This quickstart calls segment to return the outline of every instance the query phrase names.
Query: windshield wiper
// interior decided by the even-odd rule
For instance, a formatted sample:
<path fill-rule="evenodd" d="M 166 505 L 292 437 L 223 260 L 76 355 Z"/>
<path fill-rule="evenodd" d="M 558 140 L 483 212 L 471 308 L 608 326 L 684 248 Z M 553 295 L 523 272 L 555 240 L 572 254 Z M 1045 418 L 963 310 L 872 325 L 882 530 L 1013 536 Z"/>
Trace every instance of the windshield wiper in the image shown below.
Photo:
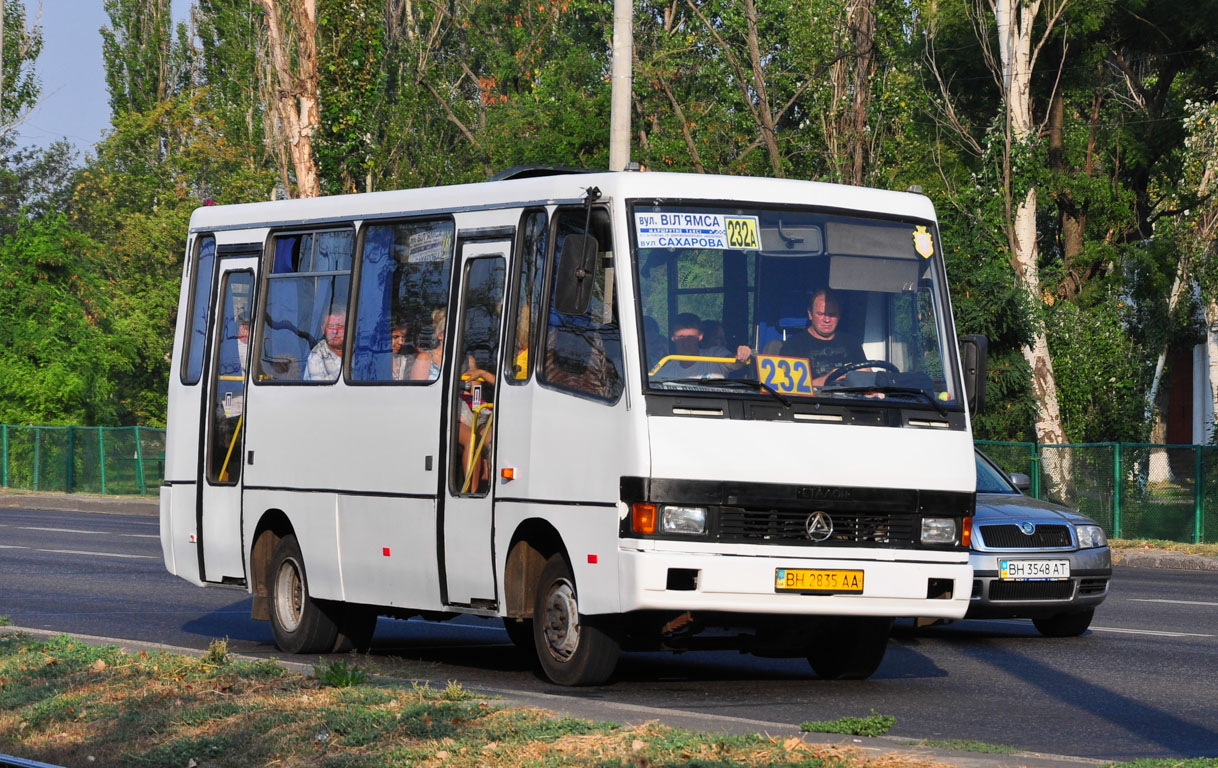
<path fill-rule="evenodd" d="M 769 385 L 755 378 L 724 379 L 684 378 L 663 381 L 654 383 L 667 384 L 671 383 L 682 384 L 695 384 L 705 386 L 718 386 L 725 385 L 736 388 L 744 387 L 750 390 L 762 390 L 777 400 L 785 407 L 790 408 L 792 403 L 780 393 Z"/>
<path fill-rule="evenodd" d="M 874 392 L 888 394 L 900 394 L 919 395 L 935 408 L 942 417 L 948 418 L 948 412 L 941 402 L 924 389 L 894 385 L 877 385 L 875 386 L 858 386 L 823 388 L 819 389 L 818 393 L 863 393 Z"/>

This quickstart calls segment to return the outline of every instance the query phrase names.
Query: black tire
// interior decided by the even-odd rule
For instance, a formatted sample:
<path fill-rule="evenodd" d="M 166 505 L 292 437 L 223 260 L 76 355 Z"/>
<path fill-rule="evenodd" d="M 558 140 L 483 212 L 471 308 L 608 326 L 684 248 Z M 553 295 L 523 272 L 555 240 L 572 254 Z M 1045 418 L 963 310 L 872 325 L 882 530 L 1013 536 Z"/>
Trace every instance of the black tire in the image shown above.
<path fill-rule="evenodd" d="M 817 624 L 816 632 L 808 648 L 808 661 L 819 678 L 830 680 L 859 680 L 868 678 L 878 669 L 886 652 L 889 637 L 894 619 L 881 617 L 836 617 Z"/>
<path fill-rule="evenodd" d="M 327 613 L 341 617 L 338 622 L 338 631 L 333 652 L 365 652 L 369 650 L 377 622 L 377 611 L 367 606 L 351 604 L 332 604 L 326 607 Z"/>
<path fill-rule="evenodd" d="M 310 596 L 304 562 L 296 537 L 290 534 L 279 540 L 272 556 L 268 576 L 270 619 L 276 646 L 285 653 L 328 653 L 334 649 L 340 631 L 332 615 L 336 612 L 333 606 L 324 606 Z"/>
<path fill-rule="evenodd" d="M 613 620 L 579 615 L 578 594 L 571 570 L 562 554 L 552 555 L 542 570 L 534 596 L 533 634 L 538 661 L 545 676 L 556 684 L 568 686 L 594 685 L 602 683 L 612 675 L 618 661 L 620 646 Z"/>
<path fill-rule="evenodd" d="M 1041 634 L 1050 637 L 1072 637 L 1081 635 L 1087 630 L 1093 618 L 1094 608 L 1081 611 L 1061 614 L 1048 617 L 1034 618 L 1033 624 Z"/>
<path fill-rule="evenodd" d="M 502 618 L 504 628 L 511 642 L 531 659 L 536 653 L 536 646 L 534 638 L 533 622 L 529 619 L 519 620 L 509 617 Z"/>

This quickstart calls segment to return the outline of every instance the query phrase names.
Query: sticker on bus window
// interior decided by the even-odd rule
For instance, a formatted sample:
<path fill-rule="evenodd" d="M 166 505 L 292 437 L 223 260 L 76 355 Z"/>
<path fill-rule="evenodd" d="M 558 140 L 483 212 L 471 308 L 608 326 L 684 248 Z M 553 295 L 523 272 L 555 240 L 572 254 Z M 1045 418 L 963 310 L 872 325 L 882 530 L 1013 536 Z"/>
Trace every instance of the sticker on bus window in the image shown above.
<path fill-rule="evenodd" d="M 918 225 L 913 233 L 914 244 L 916 252 L 924 258 L 930 258 L 934 253 L 934 248 L 933 237 L 927 230 L 926 226 Z"/>
<path fill-rule="evenodd" d="M 447 229 L 432 229 L 415 233 L 409 237 L 407 261 L 413 264 L 419 263 L 444 261 L 447 257 L 450 250 L 447 243 L 449 233 Z"/>
<path fill-rule="evenodd" d="M 809 362 L 806 358 L 787 357 L 774 355 L 755 355 L 758 367 L 759 380 L 781 394 L 802 395 L 813 396 L 812 374 Z"/>
<path fill-rule="evenodd" d="M 638 248 L 709 249 L 760 250 L 758 216 L 735 216 L 707 213 L 636 212 L 635 217 Z"/>

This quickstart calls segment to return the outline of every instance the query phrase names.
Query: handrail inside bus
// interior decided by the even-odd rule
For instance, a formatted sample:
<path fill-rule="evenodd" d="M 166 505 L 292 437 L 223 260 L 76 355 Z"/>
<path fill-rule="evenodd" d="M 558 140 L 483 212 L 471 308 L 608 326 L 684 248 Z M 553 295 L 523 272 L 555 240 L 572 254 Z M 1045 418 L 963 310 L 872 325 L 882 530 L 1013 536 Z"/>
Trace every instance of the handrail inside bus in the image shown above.
<path fill-rule="evenodd" d="M 228 482 L 227 471 L 228 466 L 243 425 L 243 413 L 239 418 L 231 441 L 220 472 L 218 476 L 218 482 Z"/>
<path fill-rule="evenodd" d="M 487 434 L 491 431 L 494 416 L 492 403 L 483 403 L 472 409 L 472 422 L 477 433 L 477 442 L 472 446 L 467 459 L 465 477 L 461 493 L 469 493 L 473 475 L 473 469 L 479 460 L 484 447 Z M 488 411 L 488 421 L 479 431 L 477 427 L 480 413 L 484 410 Z"/>

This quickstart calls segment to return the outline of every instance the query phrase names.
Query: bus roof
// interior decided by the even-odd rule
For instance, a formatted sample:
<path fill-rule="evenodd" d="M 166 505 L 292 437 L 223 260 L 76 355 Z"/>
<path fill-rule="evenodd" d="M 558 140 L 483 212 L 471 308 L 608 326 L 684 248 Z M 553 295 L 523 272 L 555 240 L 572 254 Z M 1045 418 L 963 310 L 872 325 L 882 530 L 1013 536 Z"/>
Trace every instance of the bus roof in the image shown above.
<path fill-rule="evenodd" d="M 193 212 L 190 224 L 191 232 L 290 226 L 344 220 L 391 217 L 467 210 L 581 202 L 588 187 L 599 187 L 603 199 L 622 197 L 629 198 L 753 202 L 767 204 L 797 204 L 932 220 L 936 217 L 931 201 L 920 194 L 799 180 L 696 174 L 644 172 L 605 172 L 555 175 L 467 184 L 302 199 L 200 207 Z"/>

